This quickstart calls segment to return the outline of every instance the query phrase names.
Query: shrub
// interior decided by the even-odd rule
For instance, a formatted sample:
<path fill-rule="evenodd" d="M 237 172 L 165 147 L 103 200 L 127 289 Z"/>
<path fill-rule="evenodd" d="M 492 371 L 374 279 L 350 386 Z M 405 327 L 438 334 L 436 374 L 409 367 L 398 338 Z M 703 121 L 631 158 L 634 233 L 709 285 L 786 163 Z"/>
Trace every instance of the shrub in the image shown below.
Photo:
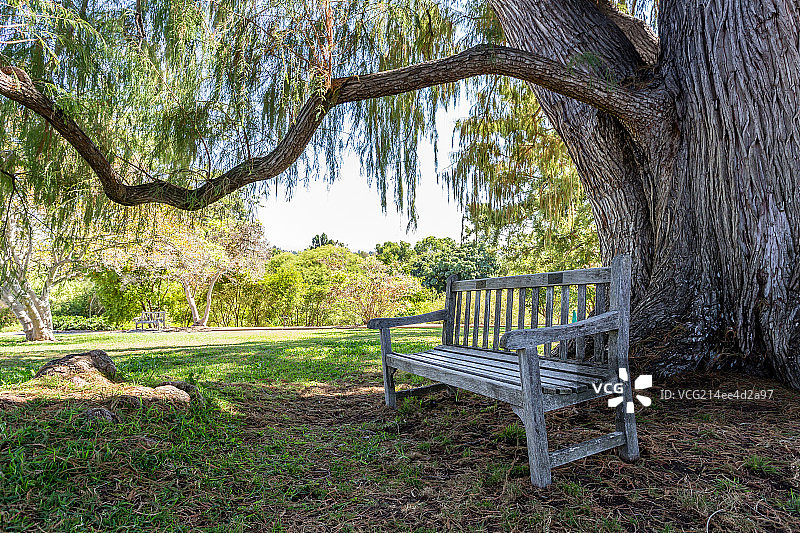
<path fill-rule="evenodd" d="M 10 309 L 5 305 L 0 303 L 0 328 L 14 325 L 19 323 L 16 318 Z"/>
<path fill-rule="evenodd" d="M 53 317 L 53 330 L 79 330 L 100 331 L 112 329 L 106 318 L 102 316 L 87 317 L 77 316 L 57 315 Z"/>

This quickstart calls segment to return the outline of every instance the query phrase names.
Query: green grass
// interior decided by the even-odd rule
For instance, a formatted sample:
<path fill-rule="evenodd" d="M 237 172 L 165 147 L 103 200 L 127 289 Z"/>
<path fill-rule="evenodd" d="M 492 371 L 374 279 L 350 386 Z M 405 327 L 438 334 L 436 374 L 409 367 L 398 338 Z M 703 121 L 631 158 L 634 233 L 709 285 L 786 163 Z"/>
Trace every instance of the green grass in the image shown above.
<path fill-rule="evenodd" d="M 800 493 L 795 492 L 794 489 L 790 489 L 788 496 L 788 499 L 784 502 L 782 506 L 788 511 L 799 517 L 800 517 Z"/>
<path fill-rule="evenodd" d="M 758 455 L 754 455 L 747 458 L 747 459 L 744 463 L 744 467 L 755 473 L 764 475 L 777 474 L 779 470 L 774 466 L 769 458 Z"/>
<path fill-rule="evenodd" d="M 800 462 L 800 452 L 789 456 L 782 444 L 800 436 L 799 395 L 780 389 L 781 404 L 752 415 L 730 403 L 704 417 L 696 406 L 673 403 L 661 410 L 656 420 L 639 423 L 644 458 L 636 465 L 625 465 L 609 452 L 554 470 L 554 485 L 543 492 L 530 487 L 524 429 L 507 406 L 464 392 L 455 399 L 446 392 L 404 401 L 397 412 L 384 407 L 377 333 L 361 330 L 160 333 L 103 333 L 59 335 L 56 343 L 26 343 L 18 336 L 0 335 L 0 531 L 148 531 L 440 531 L 444 530 L 588 532 L 603 531 L 698 531 L 715 509 L 727 509 L 712 518 L 713 530 L 740 531 L 799 529 L 798 489 L 790 474 Z M 105 349 L 117 364 L 122 381 L 151 386 L 167 378 L 195 381 L 208 402 L 187 408 L 115 408 L 121 423 L 87 423 L 83 416 L 87 401 L 67 398 L 57 380 L 47 380 L 32 387 L 24 383 L 49 359 L 95 348 Z M 552 450 L 613 429 L 613 419 L 601 400 L 594 404 L 547 414 Z M 414 351 L 438 344 L 438 330 L 403 329 L 392 333 L 397 351 Z M 14 408 L 2 403 L 2 394 L 34 390 L 42 397 Z M 425 381 L 399 374 L 397 381 L 407 388 Z M 739 422 L 747 422 L 752 432 L 745 435 Z M 92 402 L 112 406 L 102 397 Z"/>
<path fill-rule="evenodd" d="M 517 445 L 523 442 L 526 442 L 526 435 L 525 430 L 521 423 L 515 421 L 515 422 L 506 427 L 495 435 L 495 438 L 508 444 L 513 444 Z"/>
<path fill-rule="evenodd" d="M 0 336 L 0 347 L 5 355 L 0 361 L 0 383 L 4 386 L 30 379 L 44 361 L 70 353 L 99 348 L 105 350 L 116 363 L 121 379 L 139 384 L 153 383 L 166 374 L 179 380 L 193 375 L 198 381 L 245 382 L 286 382 L 304 385 L 317 382 L 360 381 L 379 370 L 379 348 L 375 343 L 375 332 L 360 330 L 294 330 L 288 331 L 165 333 L 108 333 L 59 335 L 56 343 L 25 343 L 20 336 Z M 435 345 L 439 333 L 423 330 L 407 330 L 395 336 L 397 349 L 412 351 Z"/>
<path fill-rule="evenodd" d="M 265 518 L 275 506 L 315 508 L 332 492 L 345 499 L 356 498 L 359 465 L 375 460 L 386 437 L 380 425 L 373 422 L 346 427 L 325 426 L 314 423 L 282 425 L 257 423 L 246 413 L 252 407 L 274 411 L 280 419 L 291 419 L 281 412 L 286 405 L 297 402 L 303 391 L 324 386 L 346 395 L 351 384 L 381 384 L 379 354 L 374 332 L 358 330 L 225 333 L 111 333 L 60 335 L 57 343 L 25 343 L 18 337 L 1 337 L 0 379 L 7 390 L 18 390 L 47 359 L 100 347 L 110 355 L 119 369 L 118 380 L 152 386 L 166 377 L 197 381 L 209 403 L 186 410 L 155 408 L 125 412 L 122 424 L 86 425 L 81 417 L 84 407 L 76 402 L 33 402 L 9 411 L 0 411 L 0 508 L 0 530 L 102 531 L 135 528 L 153 531 L 187 531 L 198 528 L 211 532 L 253 528 L 253 524 L 281 530 L 281 520 Z M 395 335 L 398 348 L 411 351 L 435 345 L 439 333 L 425 330 L 406 330 Z M 315 480 L 318 456 L 337 450 L 324 479 Z M 141 435 L 159 442 L 153 449 L 138 445 Z M 346 505 L 329 518 L 346 516 Z M 193 520 L 186 522 L 187 508 L 192 509 Z M 370 392 L 377 398 L 379 389 Z"/>

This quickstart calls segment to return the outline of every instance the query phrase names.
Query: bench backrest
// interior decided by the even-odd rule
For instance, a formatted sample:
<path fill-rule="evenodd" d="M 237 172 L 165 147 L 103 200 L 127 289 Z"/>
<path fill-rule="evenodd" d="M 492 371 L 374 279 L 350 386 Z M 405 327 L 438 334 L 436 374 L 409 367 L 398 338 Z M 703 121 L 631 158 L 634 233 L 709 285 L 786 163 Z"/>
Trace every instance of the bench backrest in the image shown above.
<path fill-rule="evenodd" d="M 442 344 L 480 349 L 501 350 L 500 339 L 505 332 L 516 329 L 539 328 L 570 323 L 619 308 L 619 298 L 610 295 L 615 276 L 625 276 L 621 263 L 615 259 L 613 266 L 600 268 L 459 281 L 452 277 L 448 280 L 446 299 L 448 318 L 444 324 Z M 581 361 L 589 360 L 596 363 L 610 363 L 608 356 L 608 333 L 598 333 L 588 337 L 577 337 L 572 343 L 567 340 L 545 344 L 539 348 L 541 355 Z"/>

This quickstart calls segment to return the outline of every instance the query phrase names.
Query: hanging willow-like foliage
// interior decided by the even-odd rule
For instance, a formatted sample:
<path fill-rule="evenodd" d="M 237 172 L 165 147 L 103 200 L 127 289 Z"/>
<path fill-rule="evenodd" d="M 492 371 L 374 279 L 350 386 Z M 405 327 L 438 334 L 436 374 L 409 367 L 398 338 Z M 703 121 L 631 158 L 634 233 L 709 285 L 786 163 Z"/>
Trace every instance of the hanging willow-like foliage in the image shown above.
<path fill-rule="evenodd" d="M 378 72 L 445 56 L 478 42 L 503 43 L 502 33 L 487 3 L 476 1 L 403 0 L 380 2 L 361 0 L 140 0 L 130 1 L 70 0 L 12 0 L 0 5 L 0 63 L 22 68 L 57 106 L 72 117 L 102 150 L 127 185 L 161 180 L 193 188 L 235 165 L 266 152 L 278 142 L 309 96 L 329 89 L 333 79 L 358 73 Z M 489 90 L 498 81 L 485 79 L 466 85 L 449 84 L 394 96 L 360 101 L 332 109 L 301 161 L 275 179 L 289 192 L 299 181 L 321 176 L 335 180 L 342 150 L 353 149 L 359 154 L 364 172 L 378 188 L 384 208 L 391 202 L 413 221 L 416 184 L 420 178 L 416 157 L 421 139 L 436 140 L 435 110 L 454 103 L 465 94 L 476 94 L 480 105 L 521 106 L 515 117 L 520 117 L 535 104 L 509 99 L 509 92 Z M 25 180 L 42 200 L 56 202 L 66 186 L 96 195 L 89 168 L 71 155 L 71 148 L 39 117 L 2 98 L 0 113 L 16 127 L 0 130 L 0 190 L 6 198 L 15 188 L 11 175 Z M 492 198 L 507 195 L 491 174 L 485 181 L 476 176 L 473 191 L 483 187 Z M 455 171 L 449 180 L 456 193 L 463 192 Z M 274 189 L 263 182 L 252 190 L 267 194 Z M 643 9 L 632 0 L 628 9 Z M 515 143 L 513 134 L 504 144 Z"/>

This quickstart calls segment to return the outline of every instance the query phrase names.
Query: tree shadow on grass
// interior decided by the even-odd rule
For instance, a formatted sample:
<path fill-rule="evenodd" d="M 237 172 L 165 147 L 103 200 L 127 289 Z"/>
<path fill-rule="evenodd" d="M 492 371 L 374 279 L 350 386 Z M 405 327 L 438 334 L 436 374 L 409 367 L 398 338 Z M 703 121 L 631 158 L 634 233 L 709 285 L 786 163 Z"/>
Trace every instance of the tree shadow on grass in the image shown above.
<path fill-rule="evenodd" d="M 297 478 L 299 485 L 315 487 L 326 497 L 302 496 L 316 502 L 312 508 L 290 506 L 288 529 L 301 529 L 314 519 L 329 520 L 331 506 L 341 505 L 356 517 L 356 529 L 389 528 L 520 530 L 550 526 L 553 531 L 659 531 L 704 529 L 707 519 L 720 507 L 727 511 L 713 515 L 717 530 L 736 531 L 788 531 L 800 525 L 796 497 L 800 449 L 790 444 L 800 431 L 800 395 L 771 382 L 732 375 L 694 375 L 670 381 L 664 387 L 697 388 L 705 386 L 731 391 L 753 386 L 774 389 L 774 400 L 754 406 L 745 401 L 664 403 L 657 400 L 654 409 L 641 411 L 639 429 L 643 460 L 634 465 L 624 464 L 610 451 L 553 470 L 554 486 L 541 491 L 530 487 L 524 432 L 509 407 L 466 392 L 455 398 L 445 393 L 405 401 L 396 412 L 383 406 L 383 390 L 377 383 L 338 385 L 318 384 L 294 390 L 282 384 L 209 383 L 243 420 L 244 442 L 258 443 L 267 435 L 282 435 L 291 441 L 280 453 L 299 453 L 312 466 Z M 546 414 L 551 451 L 613 430 L 613 413 L 602 399 Z"/>
<path fill-rule="evenodd" d="M 303 530 L 337 529 L 345 522 L 352 530 L 467 530 L 636 531 L 703 530 L 710 516 L 717 531 L 792 531 L 800 522 L 800 515 L 791 509 L 791 492 L 798 494 L 796 470 L 800 457 L 795 438 L 800 434 L 800 395 L 771 382 L 728 375 L 695 375 L 669 381 L 660 388 L 736 390 L 748 387 L 775 389 L 772 401 L 753 404 L 747 401 L 671 402 L 659 400 L 660 389 L 650 391 L 655 406 L 639 411 L 639 433 L 643 454 L 640 463 L 628 466 L 609 451 L 553 470 L 554 484 L 550 489 L 536 490 L 529 484 L 524 432 L 508 429 L 518 423 L 509 407 L 466 392 L 455 398 L 444 392 L 404 401 L 396 412 L 383 406 L 383 392 L 377 380 L 330 383 L 252 383 L 209 380 L 201 388 L 212 405 L 196 410 L 125 411 L 122 424 L 87 427 L 81 423 L 72 406 L 45 402 L 1 413 L 3 471 L 12 473 L 0 490 L 10 503 L 6 516 L 45 528 L 64 519 L 64 527 L 77 520 L 95 530 L 122 525 L 149 531 L 188 529 Z M 614 417 L 602 400 L 546 414 L 551 450 L 609 431 Z M 147 448 L 130 440 L 143 433 L 161 443 Z"/>

